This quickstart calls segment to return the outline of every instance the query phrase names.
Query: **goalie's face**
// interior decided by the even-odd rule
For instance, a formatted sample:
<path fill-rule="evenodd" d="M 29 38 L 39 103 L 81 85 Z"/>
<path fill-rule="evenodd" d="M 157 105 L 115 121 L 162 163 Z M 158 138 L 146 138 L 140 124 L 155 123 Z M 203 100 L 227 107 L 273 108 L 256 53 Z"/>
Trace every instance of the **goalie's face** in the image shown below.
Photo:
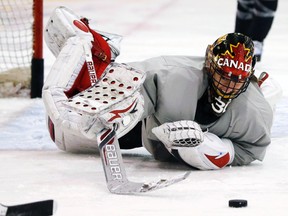
<path fill-rule="evenodd" d="M 241 75 L 234 75 L 231 71 L 227 72 L 221 69 L 220 69 L 212 63 L 211 66 L 210 70 L 211 76 L 211 86 L 217 95 L 223 98 L 228 99 L 232 99 L 236 97 L 241 93 L 246 90 L 247 87 L 250 81 L 250 76 L 248 77 L 242 76 L 248 73 L 244 72 L 239 74 Z"/>
<path fill-rule="evenodd" d="M 215 88 L 218 94 L 225 98 L 233 98 L 241 89 L 244 84 L 245 83 L 241 82 L 234 81 L 228 77 L 221 76 L 220 74 L 216 73 L 215 74 L 213 77 L 213 86 L 215 86 Z"/>

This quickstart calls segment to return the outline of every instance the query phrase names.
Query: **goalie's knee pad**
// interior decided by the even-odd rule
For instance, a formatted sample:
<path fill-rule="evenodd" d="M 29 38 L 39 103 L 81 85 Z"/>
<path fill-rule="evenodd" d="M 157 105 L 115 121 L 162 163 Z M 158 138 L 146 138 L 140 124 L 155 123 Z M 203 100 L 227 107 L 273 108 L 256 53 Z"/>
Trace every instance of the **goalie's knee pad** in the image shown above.
<path fill-rule="evenodd" d="M 190 166 L 203 170 L 210 170 L 219 169 L 231 164 L 234 159 L 234 148 L 232 142 L 228 139 L 221 139 L 217 136 L 211 133 L 207 132 L 204 135 L 204 141 L 199 146 L 175 149 L 171 152 L 174 156 Z"/>

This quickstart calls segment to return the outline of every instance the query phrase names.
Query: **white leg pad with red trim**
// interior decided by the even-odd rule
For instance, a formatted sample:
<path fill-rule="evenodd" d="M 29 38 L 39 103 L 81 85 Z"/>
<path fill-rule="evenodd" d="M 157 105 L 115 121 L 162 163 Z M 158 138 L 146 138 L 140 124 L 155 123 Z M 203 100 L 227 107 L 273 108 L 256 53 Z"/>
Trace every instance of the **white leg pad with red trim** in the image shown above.
<path fill-rule="evenodd" d="M 79 74 L 79 72 L 83 66 L 85 62 L 85 55 L 83 47 L 83 41 L 78 37 L 72 37 L 67 40 L 65 45 L 62 49 L 56 60 L 53 65 L 45 81 L 44 86 L 44 90 L 53 86 L 56 87 L 61 88 L 64 97 L 67 98 L 63 92 L 70 89 Z M 90 44 L 88 40 L 86 44 L 92 47 L 91 42 Z"/>
<path fill-rule="evenodd" d="M 65 91 L 69 90 L 73 84 L 85 62 L 84 50 L 79 37 L 71 37 L 66 41 L 65 45 L 60 52 L 45 81 L 42 93 L 43 100 L 49 120 L 48 123 L 51 136 L 53 140 L 60 149 L 68 151 L 77 151 L 81 150 L 86 151 L 81 145 L 85 139 L 86 146 L 90 146 L 89 149 L 96 150 L 95 141 L 92 146 L 92 140 L 87 139 L 81 132 L 79 127 L 83 117 L 77 113 L 68 112 L 63 103 L 68 100 Z"/>
<path fill-rule="evenodd" d="M 46 110 L 50 120 L 51 129 L 50 133 L 59 148 L 68 151 L 89 151 L 98 149 L 95 143 L 98 133 L 105 128 L 109 128 L 116 123 L 117 127 L 117 135 L 119 138 L 133 128 L 140 119 L 144 110 L 144 99 L 140 92 L 140 89 L 145 79 L 146 75 L 144 72 L 134 69 L 127 65 L 115 63 L 111 63 L 105 70 L 102 77 L 98 80 L 96 84 L 84 90 L 72 97 L 68 98 L 65 93 L 74 83 L 85 61 L 85 56 L 83 46 L 79 41 L 83 39 L 77 37 L 70 37 L 60 52 L 44 84 L 42 95 Z"/>

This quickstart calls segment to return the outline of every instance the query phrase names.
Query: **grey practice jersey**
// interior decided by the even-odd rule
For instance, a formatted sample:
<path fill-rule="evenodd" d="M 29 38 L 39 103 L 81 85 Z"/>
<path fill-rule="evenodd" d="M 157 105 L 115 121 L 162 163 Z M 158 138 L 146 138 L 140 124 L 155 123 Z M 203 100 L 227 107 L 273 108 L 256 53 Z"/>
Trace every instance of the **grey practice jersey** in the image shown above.
<path fill-rule="evenodd" d="M 193 120 L 197 119 L 196 112 L 198 101 L 204 93 L 207 88 L 207 75 L 203 70 L 204 58 L 200 57 L 178 56 L 166 56 L 153 58 L 142 62 L 129 63 L 130 65 L 147 73 L 147 78 L 144 84 L 142 92 L 145 99 L 145 112 L 142 119 L 146 119 L 146 136 L 144 145 L 156 158 L 158 157 L 153 150 L 155 143 L 159 142 L 150 130 L 154 127 L 158 126 L 166 122 L 185 120 Z M 270 131 L 272 124 L 273 114 L 272 110 L 267 102 L 264 98 L 256 82 L 251 82 L 247 90 L 231 102 L 226 111 L 220 118 L 209 124 L 201 124 L 202 130 L 208 130 L 221 138 L 229 138 L 233 143 L 235 151 L 235 157 L 232 165 L 244 165 L 256 160 L 263 160 L 267 147 L 270 143 Z"/>

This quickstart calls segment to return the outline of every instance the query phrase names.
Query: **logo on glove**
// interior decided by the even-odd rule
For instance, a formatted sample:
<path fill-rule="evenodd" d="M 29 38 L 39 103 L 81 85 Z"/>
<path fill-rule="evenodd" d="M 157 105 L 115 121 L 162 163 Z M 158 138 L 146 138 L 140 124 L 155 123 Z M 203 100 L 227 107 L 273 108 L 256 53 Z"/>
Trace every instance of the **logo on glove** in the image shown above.
<path fill-rule="evenodd" d="M 220 151 L 219 155 L 215 156 L 205 154 L 205 155 L 209 161 L 210 161 L 216 166 L 220 168 L 222 168 L 226 166 L 229 162 L 230 158 L 230 156 L 228 152 L 227 153 L 223 155 L 222 151 L 221 153 Z"/>

